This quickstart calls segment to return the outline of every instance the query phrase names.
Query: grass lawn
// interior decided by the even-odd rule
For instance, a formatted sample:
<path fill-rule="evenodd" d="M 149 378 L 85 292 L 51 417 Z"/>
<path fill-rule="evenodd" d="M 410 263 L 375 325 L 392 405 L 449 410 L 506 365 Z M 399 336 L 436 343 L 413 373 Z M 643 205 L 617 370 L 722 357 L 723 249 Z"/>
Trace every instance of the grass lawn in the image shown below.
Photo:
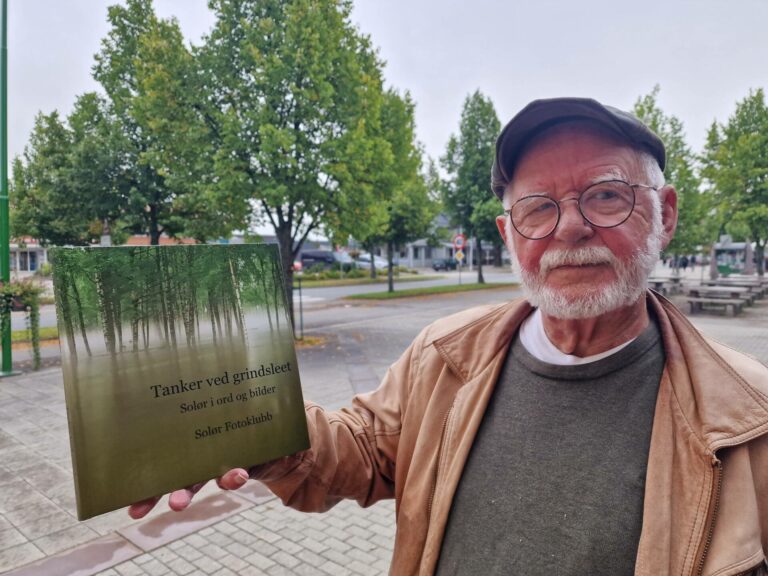
<path fill-rule="evenodd" d="M 11 333 L 11 339 L 13 343 L 30 342 L 30 336 L 31 332 L 27 330 L 13 330 Z M 58 338 L 58 331 L 57 327 L 42 327 L 40 330 L 40 340 L 54 340 Z"/>
<path fill-rule="evenodd" d="M 386 273 L 378 275 L 376 279 L 371 279 L 370 277 L 321 280 L 302 279 L 302 288 L 327 287 L 347 286 L 354 285 L 387 284 L 387 278 Z M 414 282 L 440 279 L 444 276 L 434 275 L 401 275 L 395 277 L 395 282 Z M 298 285 L 297 276 L 294 274 L 294 289 L 297 289 Z"/>
<path fill-rule="evenodd" d="M 433 287 L 425 287 L 400 290 L 393 292 L 380 292 L 351 295 L 346 297 L 347 299 L 364 300 L 383 300 L 423 296 L 479 290 L 510 288 L 514 288 L 518 285 L 509 283 L 487 283 L 483 284 L 473 283 L 468 284 L 435 286 Z"/>

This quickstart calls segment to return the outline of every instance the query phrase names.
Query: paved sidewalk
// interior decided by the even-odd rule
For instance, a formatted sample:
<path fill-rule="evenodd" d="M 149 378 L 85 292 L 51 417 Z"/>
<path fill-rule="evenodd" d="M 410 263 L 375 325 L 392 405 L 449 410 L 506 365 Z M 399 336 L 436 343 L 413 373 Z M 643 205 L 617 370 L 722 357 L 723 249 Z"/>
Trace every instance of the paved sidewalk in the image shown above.
<path fill-rule="evenodd" d="M 385 501 L 365 510 L 348 501 L 322 515 L 298 513 L 286 508 L 254 481 L 244 490 L 229 493 L 207 486 L 193 507 L 179 515 L 160 507 L 145 520 L 134 522 L 121 510 L 82 522 L 76 521 L 66 418 L 60 369 L 53 368 L 0 380 L 0 573 L 17 576 L 101 575 L 269 575 L 290 574 L 375 575 L 387 573 L 394 534 L 394 505 Z M 309 311 L 304 319 L 307 334 L 322 334 L 327 340 L 324 346 L 299 350 L 299 364 L 305 396 L 332 408 L 344 405 L 354 393 L 372 389 L 418 331 L 432 319 L 481 303 L 502 302 L 518 294 L 508 289 L 440 297 L 412 299 L 376 304 L 337 303 Z M 738 317 L 697 315 L 691 320 L 705 332 L 768 363 L 768 300 L 760 300 Z"/>

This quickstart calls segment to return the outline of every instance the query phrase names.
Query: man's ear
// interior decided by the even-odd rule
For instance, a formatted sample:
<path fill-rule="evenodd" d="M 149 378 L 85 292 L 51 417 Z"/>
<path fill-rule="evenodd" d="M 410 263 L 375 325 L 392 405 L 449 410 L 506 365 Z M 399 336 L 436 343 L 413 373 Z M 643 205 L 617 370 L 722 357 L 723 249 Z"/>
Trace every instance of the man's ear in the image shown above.
<path fill-rule="evenodd" d="M 673 238 L 677 225 L 678 219 L 677 196 L 674 186 L 666 185 L 659 190 L 659 195 L 661 203 L 662 225 L 663 240 L 662 245 L 662 249 L 666 248 Z"/>
<path fill-rule="evenodd" d="M 505 214 L 496 217 L 496 222 L 497 228 L 502 238 L 505 245 L 508 245 L 507 231 L 506 226 L 506 222 L 509 217 Z"/>

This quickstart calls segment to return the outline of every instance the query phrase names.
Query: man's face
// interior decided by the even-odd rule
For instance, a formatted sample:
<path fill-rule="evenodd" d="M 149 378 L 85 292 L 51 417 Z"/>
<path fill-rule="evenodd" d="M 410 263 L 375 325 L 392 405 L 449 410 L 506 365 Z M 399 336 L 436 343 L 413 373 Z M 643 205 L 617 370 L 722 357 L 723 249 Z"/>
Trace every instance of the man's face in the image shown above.
<path fill-rule="evenodd" d="M 649 179 L 642 155 L 589 124 L 573 123 L 553 128 L 537 138 L 523 154 L 516 165 L 514 177 L 505 194 L 505 209 L 525 195 L 545 194 L 560 202 L 561 217 L 558 226 L 550 236 L 539 240 L 526 239 L 511 227 L 508 216 L 499 217 L 497 223 L 511 253 L 518 261 L 524 288 L 530 302 L 548 315 L 563 318 L 583 318 L 597 316 L 635 303 L 644 292 L 647 276 L 672 234 L 676 217 L 674 190 L 667 186 L 659 193 L 646 188 L 636 188 L 636 202 L 633 212 L 624 223 L 614 228 L 597 228 L 584 220 L 575 201 L 583 190 L 599 181 L 622 180 L 630 184 L 655 185 Z"/>

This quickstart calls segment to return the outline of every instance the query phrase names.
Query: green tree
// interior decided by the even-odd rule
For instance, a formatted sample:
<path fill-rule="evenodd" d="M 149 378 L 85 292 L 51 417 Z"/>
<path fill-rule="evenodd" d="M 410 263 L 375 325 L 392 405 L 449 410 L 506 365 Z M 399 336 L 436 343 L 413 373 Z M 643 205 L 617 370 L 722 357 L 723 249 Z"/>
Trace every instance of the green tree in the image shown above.
<path fill-rule="evenodd" d="M 69 152 L 71 192 L 81 205 L 82 216 L 90 220 L 90 231 L 102 235 L 108 233 L 119 243 L 125 240 L 126 236 L 122 223 L 129 183 L 126 178 L 125 161 L 125 141 L 120 125 L 110 113 L 107 102 L 95 93 L 86 93 L 78 98 L 72 112 L 67 120 L 72 136 L 71 146 Z"/>
<path fill-rule="evenodd" d="M 764 275 L 765 244 L 768 237 L 768 111 L 763 90 L 758 88 L 737 104 L 735 112 L 724 125 L 713 125 L 709 132 L 704 157 L 705 169 L 704 173 L 712 186 L 719 211 L 728 231 L 736 232 L 740 230 L 746 232 L 746 240 L 755 242 L 756 248 L 755 252 L 758 274 Z"/>
<path fill-rule="evenodd" d="M 415 124 L 415 106 L 408 93 L 403 98 L 394 90 L 389 89 L 384 95 L 381 110 L 381 133 L 387 144 L 386 155 L 380 161 L 380 168 L 377 174 L 376 196 L 370 203 L 371 218 L 352 233 L 370 252 L 375 245 L 385 243 L 388 263 L 388 284 L 390 293 L 394 291 L 393 259 L 395 252 L 404 244 L 424 236 L 428 233 L 431 222 L 436 214 L 437 203 L 430 195 L 425 177 L 422 173 L 422 151 L 416 141 Z M 373 258 L 371 264 L 372 276 L 376 275 Z"/>
<path fill-rule="evenodd" d="M 494 195 L 476 205 L 472 215 L 472 221 L 475 231 L 476 236 L 483 241 L 490 242 L 493 246 L 493 250 L 494 266 L 502 266 L 502 258 L 503 242 L 496 226 L 496 218 L 501 212 L 501 208 L 498 200 Z"/>
<path fill-rule="evenodd" d="M 486 201 L 491 193 L 489 181 L 495 150 L 495 141 L 500 129 L 500 123 L 491 100 L 477 91 L 465 99 L 461 117 L 458 136 L 452 135 L 449 140 L 445 154 L 441 159 L 441 163 L 448 176 L 443 185 L 443 202 L 454 223 L 462 228 L 466 236 L 474 238 L 478 262 L 478 283 L 484 283 L 482 268 L 482 237 L 473 215 L 476 209 Z"/>
<path fill-rule="evenodd" d="M 214 0 L 210 3 L 217 23 L 196 54 L 200 66 L 201 88 L 199 108 L 215 135 L 214 173 L 218 187 L 227 190 L 254 211 L 252 223 L 269 223 L 274 230 L 281 250 L 282 263 L 288 291 L 292 286 L 292 263 L 310 232 L 321 227 L 331 235 L 340 222 L 355 217 L 355 210 L 363 211 L 376 196 L 378 166 L 387 155 L 387 142 L 380 136 L 381 65 L 367 37 L 359 33 L 350 18 L 351 2 L 332 0 Z"/>
<path fill-rule="evenodd" d="M 23 158 L 14 158 L 10 193 L 12 220 L 12 235 L 18 237 L 26 235 L 32 236 L 47 244 L 68 244 L 79 245 L 86 244 L 93 238 L 89 228 L 90 223 L 79 211 L 79 203 L 71 192 L 69 174 L 69 151 L 72 141 L 71 133 L 61 120 L 58 111 L 47 115 L 38 114 L 28 143 L 23 154 Z"/>
<path fill-rule="evenodd" d="M 172 237 L 187 235 L 201 240 L 232 230 L 233 224 L 228 204 L 209 194 L 214 176 L 210 167 L 212 151 L 209 131 L 197 106 L 199 102 L 198 71 L 176 21 L 159 19 L 154 12 L 151 0 L 128 0 L 126 4 L 109 7 L 108 18 L 111 27 L 96 58 L 94 77 L 102 86 L 108 98 L 111 112 L 120 124 L 123 136 L 127 205 L 124 221 L 132 231 L 149 235 L 151 244 L 158 244 L 162 234 Z"/>
<path fill-rule="evenodd" d="M 123 211 L 125 190 L 122 178 L 124 159 L 120 153 L 120 131 L 108 113 L 105 101 L 94 93 L 86 93 L 77 99 L 73 111 L 64 123 L 56 112 L 38 115 L 31 137 L 22 157 L 14 159 L 11 192 L 13 236 L 33 236 L 45 244 L 66 245 L 86 245 L 99 238 L 104 230 L 104 225 L 114 225 Z"/>
<path fill-rule="evenodd" d="M 633 112 L 664 140 L 667 156 L 667 160 L 664 172 L 665 180 L 676 188 L 678 203 L 678 223 L 675 235 L 667 249 L 668 252 L 676 256 L 686 254 L 696 253 L 711 242 L 714 236 L 714 232 L 710 216 L 711 204 L 710 195 L 702 191 L 702 183 L 698 173 L 696 157 L 686 142 L 684 128 L 680 120 L 674 116 L 665 114 L 657 103 L 660 86 L 656 85 L 650 93 L 636 100 Z"/>

